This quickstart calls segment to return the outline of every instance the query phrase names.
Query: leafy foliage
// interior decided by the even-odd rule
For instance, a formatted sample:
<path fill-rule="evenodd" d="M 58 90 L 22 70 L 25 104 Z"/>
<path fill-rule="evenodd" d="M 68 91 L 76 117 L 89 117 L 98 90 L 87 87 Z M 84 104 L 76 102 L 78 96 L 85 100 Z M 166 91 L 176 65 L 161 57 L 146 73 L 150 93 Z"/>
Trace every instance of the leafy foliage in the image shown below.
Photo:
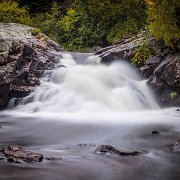
<path fill-rule="evenodd" d="M 180 37 L 180 32 L 179 21 L 180 17 L 178 13 L 179 6 L 178 3 L 179 0 L 146 0 L 149 6 L 148 17 L 148 21 L 150 30 L 153 36 L 157 39 L 163 39 L 166 45 L 171 46 L 173 49 L 174 47 L 176 42 Z"/>
<path fill-rule="evenodd" d="M 136 51 L 135 55 L 132 60 L 132 63 L 137 66 L 139 67 L 145 65 L 147 59 L 148 59 L 154 56 L 154 50 L 150 43 L 145 42 L 145 43 L 140 46 Z"/>
<path fill-rule="evenodd" d="M 171 99 L 174 99 L 178 96 L 177 92 L 172 92 L 170 95 Z"/>
<path fill-rule="evenodd" d="M 36 36 L 42 31 L 38 28 L 33 28 L 35 29 L 31 29 L 30 31 L 33 36 Z"/>
<path fill-rule="evenodd" d="M 40 30 L 62 45 L 67 49 L 72 50 L 83 50 L 87 48 L 99 46 L 103 47 L 110 44 L 114 44 L 137 33 L 142 28 L 146 25 L 147 11 L 147 4 L 149 8 L 148 15 L 149 30 L 156 39 L 164 39 L 165 43 L 171 47 L 175 47 L 176 42 L 179 38 L 180 34 L 179 27 L 178 2 L 180 0 L 103 0 L 99 1 L 95 0 L 35 0 L 28 1 L 24 0 L 0 0 L 0 22 L 12 22 L 30 25 Z"/>
<path fill-rule="evenodd" d="M 65 48 L 72 50 L 80 50 L 91 47 L 98 46 L 106 46 L 110 43 L 114 43 L 121 39 L 129 36 L 138 31 L 142 27 L 145 22 L 146 17 L 146 13 L 145 4 L 143 0 L 106 0 L 99 1 L 95 0 L 70 0 L 66 1 L 62 0 L 54 1 L 56 0 L 47 0 L 46 2 L 41 0 L 33 0 L 28 2 L 24 0 L 18 0 L 5 2 L 0 3 L 2 11 L 0 13 L 0 22 L 14 22 L 27 24 L 36 27 L 56 41 L 65 46 Z M 29 7 L 32 17 L 29 16 L 28 11 L 25 7 L 20 8 L 17 2 L 19 2 L 21 7 L 23 5 Z M 65 11 L 61 9 L 64 4 L 68 5 Z M 45 12 L 46 8 L 50 11 Z M 41 12 L 35 14 L 33 12 Z M 52 6 L 49 10 L 50 4 Z"/>
<path fill-rule="evenodd" d="M 11 22 L 25 24 L 31 24 L 31 21 L 30 16 L 27 9 L 25 8 L 20 8 L 18 7 L 18 3 L 17 3 L 13 1 L 2 1 L 0 4 L 0 22 L 7 23 Z"/>
<path fill-rule="evenodd" d="M 115 25 L 111 30 L 107 38 L 108 41 L 114 44 L 115 43 L 117 43 L 122 39 L 132 35 L 133 34 L 137 33 L 138 29 L 138 23 L 136 19 L 131 18 L 131 19 L 129 18 L 128 20 L 123 23 L 119 23 L 115 24 Z"/>
<path fill-rule="evenodd" d="M 60 5 L 65 3 L 66 2 L 70 2 L 70 0 L 13 0 L 19 3 L 20 7 L 26 7 L 28 8 L 30 13 L 34 14 L 47 12 L 52 6 L 52 5 L 54 2 L 58 2 Z"/>

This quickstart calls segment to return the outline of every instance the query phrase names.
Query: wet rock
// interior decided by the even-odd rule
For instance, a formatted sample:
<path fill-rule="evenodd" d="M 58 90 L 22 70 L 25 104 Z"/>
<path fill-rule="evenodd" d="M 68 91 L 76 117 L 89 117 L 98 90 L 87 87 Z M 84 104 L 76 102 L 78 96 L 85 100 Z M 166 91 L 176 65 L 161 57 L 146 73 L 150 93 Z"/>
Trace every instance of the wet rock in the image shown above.
<path fill-rule="evenodd" d="M 60 157 L 44 157 L 44 159 L 49 161 L 58 160 L 62 160 L 62 158 Z"/>
<path fill-rule="evenodd" d="M 173 151 L 180 152 L 180 138 L 178 141 L 177 139 L 177 143 L 176 141 L 172 148 Z"/>
<path fill-rule="evenodd" d="M 28 70 L 26 69 L 22 69 L 18 71 L 16 71 L 16 76 L 14 77 L 22 80 L 27 81 L 28 81 L 28 75 L 29 77 Z"/>
<path fill-rule="evenodd" d="M 152 131 L 152 134 L 160 134 L 160 132 L 158 131 Z"/>
<path fill-rule="evenodd" d="M 96 145 L 94 144 L 78 144 L 78 146 L 85 147 L 96 147 Z"/>
<path fill-rule="evenodd" d="M 146 64 L 150 65 L 157 64 L 161 62 L 161 57 L 157 56 L 153 56 L 153 57 L 146 60 Z"/>
<path fill-rule="evenodd" d="M 10 97 L 6 97 L 4 98 L 0 98 L 0 110 L 1 110 L 5 109 L 8 105 L 9 102 L 11 98 Z"/>
<path fill-rule="evenodd" d="M 160 43 L 155 41 L 151 36 L 147 34 L 144 37 L 143 33 L 138 35 L 123 41 L 121 43 L 98 50 L 95 54 L 101 57 L 101 63 L 105 63 L 108 64 L 115 61 L 124 60 L 131 62 L 131 60 L 134 56 L 136 52 L 137 48 L 141 46 L 144 40 L 150 42 L 154 49 L 156 55 L 150 58 L 145 61 L 145 65 L 136 70 L 141 74 L 143 78 L 148 79 L 148 84 L 156 96 L 158 100 L 160 106 L 180 106 L 180 56 L 179 52 L 175 55 L 170 48 L 166 48 Z"/>
<path fill-rule="evenodd" d="M 45 70 L 51 70 L 57 66 L 56 64 L 59 60 L 61 56 L 63 49 L 59 45 L 43 34 L 40 34 L 36 37 L 31 34 L 31 29 L 33 28 L 27 26 L 13 23 L 0 23 L 0 35 L 1 33 L 0 40 L 0 109 L 6 108 L 8 102 L 6 101 L 12 98 L 21 98 L 28 95 L 33 89 L 33 87 L 39 85 L 40 83 L 39 79 L 43 74 Z"/>
<path fill-rule="evenodd" d="M 150 78 L 150 77 L 153 73 L 154 71 L 157 67 L 161 61 L 161 57 L 157 56 L 155 56 L 147 60 L 146 61 L 145 65 L 139 68 L 138 71 L 143 77 L 147 79 Z"/>
<path fill-rule="evenodd" d="M 2 153 L 0 151 L 0 160 L 4 160 L 4 157 Z M 1 149 L 0 148 L 0 150 L 1 150 Z"/>
<path fill-rule="evenodd" d="M 169 55 L 162 60 L 160 64 L 156 67 L 148 81 L 148 84 L 152 89 L 155 93 L 159 101 L 160 105 L 167 106 L 179 106 L 180 104 L 180 54 L 175 54 L 177 55 Z"/>
<path fill-rule="evenodd" d="M 9 94 L 10 97 L 15 98 L 13 97 L 18 98 L 24 97 L 28 95 L 32 92 L 32 87 L 30 86 L 19 86 L 21 87 L 13 85 Z"/>
<path fill-rule="evenodd" d="M 8 108 L 11 109 L 15 107 L 21 102 L 22 98 L 13 98 L 9 101 L 8 106 Z"/>
<path fill-rule="evenodd" d="M 135 156 L 140 154 L 140 152 L 136 151 L 121 150 L 109 145 L 102 145 L 98 147 L 97 148 L 95 151 L 95 153 L 101 153 L 114 155 L 123 156 Z"/>
<path fill-rule="evenodd" d="M 29 86 L 33 86 L 40 85 L 40 80 L 35 76 L 37 75 L 32 74 L 34 75 L 30 75 L 28 79 L 29 83 L 28 84 Z"/>
<path fill-rule="evenodd" d="M 134 55 L 136 51 L 136 50 L 142 43 L 142 42 L 147 38 L 140 35 L 137 35 L 137 36 L 125 40 L 119 44 L 111 46 L 101 49 L 94 54 L 97 55 L 100 57 L 101 57 L 101 63 L 105 63 L 107 64 L 120 59 L 126 59 L 130 60 Z"/>
<path fill-rule="evenodd" d="M 10 83 L 3 83 L 1 84 L 0 82 L 0 88 L 1 86 L 0 91 L 0 97 L 5 98 L 3 97 L 7 97 L 10 91 L 11 85 L 10 87 Z"/>
<path fill-rule="evenodd" d="M 153 74 L 154 68 L 153 67 L 148 65 L 145 65 L 141 67 L 138 69 L 138 71 L 143 77 L 147 79 L 148 78 Z"/>
<path fill-rule="evenodd" d="M 17 163 L 29 162 L 27 163 L 41 162 L 43 159 L 43 155 L 41 154 L 26 150 L 25 150 L 21 147 L 17 145 L 9 145 L 11 146 L 7 146 L 1 147 L 0 151 L 3 156 L 8 160 L 6 161 Z"/>
<path fill-rule="evenodd" d="M 23 58 L 22 53 L 18 53 L 20 54 L 10 55 L 8 57 L 8 62 L 16 62 L 16 71 L 22 69 L 22 62 Z"/>
<path fill-rule="evenodd" d="M 33 47 L 29 46 L 31 45 L 25 44 L 23 47 L 23 58 L 27 60 L 31 60 L 30 59 L 34 57 L 32 56 L 36 56 L 36 52 L 34 48 L 33 50 Z"/>

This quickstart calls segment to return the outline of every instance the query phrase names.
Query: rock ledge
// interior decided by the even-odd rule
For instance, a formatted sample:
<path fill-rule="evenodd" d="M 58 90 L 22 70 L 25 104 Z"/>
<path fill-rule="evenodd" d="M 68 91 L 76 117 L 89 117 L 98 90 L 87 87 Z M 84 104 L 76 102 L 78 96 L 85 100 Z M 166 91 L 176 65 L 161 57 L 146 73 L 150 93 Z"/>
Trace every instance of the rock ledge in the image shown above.
<path fill-rule="evenodd" d="M 32 35 L 33 30 L 34 29 L 28 26 L 12 23 L 0 23 L 0 109 L 6 108 L 10 99 L 15 98 L 21 98 L 28 95 L 32 91 L 34 87 L 40 84 L 39 78 L 41 77 L 45 70 L 50 70 L 54 68 L 56 64 L 59 60 L 61 56 L 61 52 L 65 50 L 45 35 L 40 33 L 35 36 Z"/>

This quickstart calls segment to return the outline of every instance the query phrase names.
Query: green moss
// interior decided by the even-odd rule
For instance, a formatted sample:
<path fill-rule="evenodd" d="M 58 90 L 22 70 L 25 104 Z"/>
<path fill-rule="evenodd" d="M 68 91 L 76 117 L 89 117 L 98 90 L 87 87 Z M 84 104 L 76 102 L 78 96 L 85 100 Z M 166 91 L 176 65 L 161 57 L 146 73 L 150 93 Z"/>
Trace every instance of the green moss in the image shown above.
<path fill-rule="evenodd" d="M 177 92 L 172 92 L 170 95 L 171 99 L 176 99 L 177 95 L 178 95 Z"/>
<path fill-rule="evenodd" d="M 41 30 L 38 28 L 33 28 L 35 29 L 31 29 L 30 31 L 33 36 L 37 36 L 40 32 L 41 34 Z"/>
<path fill-rule="evenodd" d="M 139 67 L 144 65 L 146 64 L 146 60 L 154 56 L 154 51 L 151 45 L 149 44 L 144 44 L 142 45 L 137 49 L 135 54 L 132 60 L 132 63 L 137 66 Z"/>

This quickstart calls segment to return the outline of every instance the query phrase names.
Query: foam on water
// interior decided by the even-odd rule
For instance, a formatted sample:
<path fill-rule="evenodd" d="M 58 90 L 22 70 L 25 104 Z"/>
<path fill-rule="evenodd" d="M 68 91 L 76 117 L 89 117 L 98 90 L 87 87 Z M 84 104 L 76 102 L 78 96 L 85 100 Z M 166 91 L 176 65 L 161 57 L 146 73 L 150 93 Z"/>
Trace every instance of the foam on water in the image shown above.
<path fill-rule="evenodd" d="M 140 121 L 157 119 L 157 115 L 162 116 L 167 114 L 167 111 L 162 111 L 157 104 L 151 92 L 147 86 L 145 80 L 142 80 L 132 67 L 123 61 L 109 65 L 105 65 L 99 64 L 99 58 L 95 56 L 90 56 L 83 60 L 87 63 L 78 64 L 70 54 L 64 54 L 62 59 L 60 61 L 65 67 L 61 67 L 54 70 L 49 74 L 45 75 L 41 80 L 41 85 L 35 89 L 35 91 L 28 97 L 24 98 L 19 106 L 14 108 L 12 113 L 18 113 L 23 115 L 51 117 L 69 120 L 73 120 L 77 122 L 81 121 L 96 122 L 98 118 L 100 122 L 111 121 L 117 122 L 122 121 Z"/>

